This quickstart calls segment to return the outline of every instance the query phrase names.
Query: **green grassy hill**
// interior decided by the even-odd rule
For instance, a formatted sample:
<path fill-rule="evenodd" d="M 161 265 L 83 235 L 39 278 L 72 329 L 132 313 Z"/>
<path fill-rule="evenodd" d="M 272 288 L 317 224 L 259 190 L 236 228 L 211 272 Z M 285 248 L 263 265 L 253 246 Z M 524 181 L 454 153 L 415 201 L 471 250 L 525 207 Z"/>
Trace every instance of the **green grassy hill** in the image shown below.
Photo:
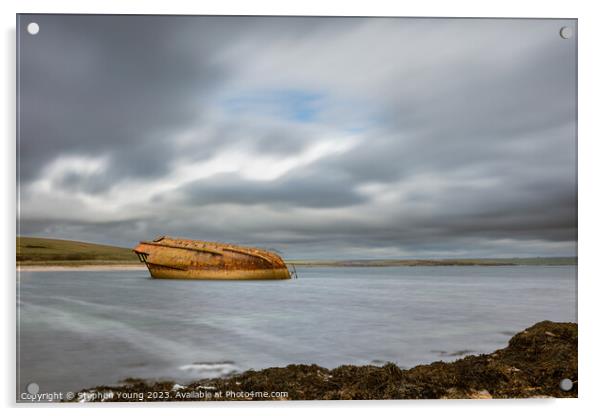
<path fill-rule="evenodd" d="M 104 264 L 115 264 L 138 263 L 138 259 L 131 249 L 76 241 L 30 237 L 17 237 L 16 242 L 16 259 L 19 264 L 43 265 Z"/>

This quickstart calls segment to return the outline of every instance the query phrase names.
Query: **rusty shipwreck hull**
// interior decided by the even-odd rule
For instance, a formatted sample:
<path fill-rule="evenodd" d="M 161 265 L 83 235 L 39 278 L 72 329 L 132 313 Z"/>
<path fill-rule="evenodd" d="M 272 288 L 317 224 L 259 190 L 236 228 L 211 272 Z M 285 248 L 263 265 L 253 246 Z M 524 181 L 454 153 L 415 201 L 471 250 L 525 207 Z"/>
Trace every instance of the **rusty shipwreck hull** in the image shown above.
<path fill-rule="evenodd" d="M 167 237 L 161 237 L 151 241 L 141 241 L 134 249 L 140 260 L 147 266 L 152 277 L 163 279 L 195 279 L 218 280 L 256 280 L 291 279 L 291 274 L 281 257 L 274 253 L 256 248 L 221 243 L 182 239 Z"/>

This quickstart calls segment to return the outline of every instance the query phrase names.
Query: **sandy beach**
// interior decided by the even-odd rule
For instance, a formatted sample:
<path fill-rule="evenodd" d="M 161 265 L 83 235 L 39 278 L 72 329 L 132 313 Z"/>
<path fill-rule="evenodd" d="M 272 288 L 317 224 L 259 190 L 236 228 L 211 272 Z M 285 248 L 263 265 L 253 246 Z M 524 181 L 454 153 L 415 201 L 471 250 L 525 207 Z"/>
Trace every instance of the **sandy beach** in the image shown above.
<path fill-rule="evenodd" d="M 142 264 L 99 264 L 97 265 L 89 264 L 87 265 L 17 265 L 17 272 L 24 271 L 46 272 L 63 271 L 113 271 L 136 270 L 144 270 L 147 268 Z"/>

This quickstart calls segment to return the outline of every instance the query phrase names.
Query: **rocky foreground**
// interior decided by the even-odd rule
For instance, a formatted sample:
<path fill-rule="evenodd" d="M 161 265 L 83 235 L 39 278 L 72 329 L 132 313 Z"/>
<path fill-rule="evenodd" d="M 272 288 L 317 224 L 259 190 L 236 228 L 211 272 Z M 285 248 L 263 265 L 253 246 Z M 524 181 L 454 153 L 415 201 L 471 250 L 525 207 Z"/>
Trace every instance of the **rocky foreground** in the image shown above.
<path fill-rule="evenodd" d="M 170 382 L 148 383 L 142 380 L 131 379 L 118 386 L 102 386 L 78 392 L 72 401 L 177 401 L 220 400 L 304 400 L 429 399 L 577 397 L 578 390 L 577 343 L 577 324 L 543 321 L 513 336 L 508 346 L 493 353 L 476 356 L 468 356 L 451 363 L 437 362 L 404 370 L 391 363 L 381 366 L 361 366 L 345 365 L 331 370 L 315 365 L 292 365 L 282 368 L 269 368 L 258 371 L 252 370 L 226 378 L 200 380 L 184 386 Z M 569 391 L 562 390 L 559 383 L 564 379 L 570 379 L 574 384 Z"/>

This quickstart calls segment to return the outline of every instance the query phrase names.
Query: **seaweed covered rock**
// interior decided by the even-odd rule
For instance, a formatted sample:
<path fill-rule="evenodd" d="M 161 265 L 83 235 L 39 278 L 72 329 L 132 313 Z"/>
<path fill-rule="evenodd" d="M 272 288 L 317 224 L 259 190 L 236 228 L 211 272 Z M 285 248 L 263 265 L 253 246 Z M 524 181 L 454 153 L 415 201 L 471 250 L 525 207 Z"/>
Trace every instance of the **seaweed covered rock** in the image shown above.
<path fill-rule="evenodd" d="M 112 387 L 104 386 L 84 390 L 74 397 L 73 401 L 132 401 L 133 396 L 138 400 L 154 401 L 221 400 L 307 400 L 402 399 L 464 399 L 550 397 L 577 397 L 577 324 L 543 321 L 515 335 L 509 342 L 508 346 L 493 353 L 476 356 L 468 356 L 451 363 L 437 362 L 427 365 L 420 365 L 408 370 L 403 370 L 391 362 L 381 366 L 368 365 L 364 366 L 344 365 L 331 370 L 315 365 L 291 365 L 279 368 L 269 368 L 258 371 L 252 370 L 225 378 L 200 380 L 183 386 L 170 382 L 149 383 L 138 379 L 127 380 L 122 385 Z M 574 384 L 569 391 L 562 390 L 559 382 L 564 379 L 570 379 Z"/>

